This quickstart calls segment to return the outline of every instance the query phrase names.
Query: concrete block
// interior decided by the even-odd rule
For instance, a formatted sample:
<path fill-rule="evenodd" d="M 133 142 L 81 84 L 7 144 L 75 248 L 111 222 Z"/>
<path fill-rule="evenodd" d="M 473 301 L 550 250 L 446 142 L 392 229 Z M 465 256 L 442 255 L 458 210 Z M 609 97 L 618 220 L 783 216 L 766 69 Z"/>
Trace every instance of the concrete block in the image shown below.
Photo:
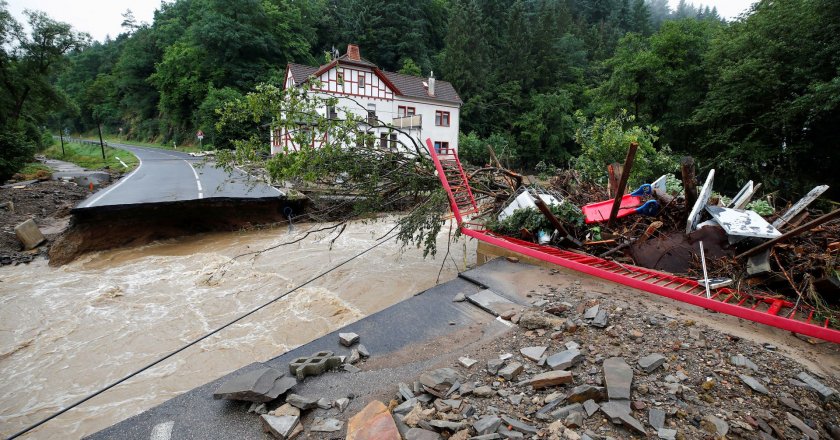
<path fill-rule="evenodd" d="M 321 351 L 314 354 L 308 357 L 301 357 L 294 360 L 289 364 L 290 373 L 295 375 L 299 380 L 303 380 L 307 376 L 312 376 L 319 375 L 330 369 L 334 368 L 341 363 L 341 359 L 335 355 L 330 351 Z"/>
<path fill-rule="evenodd" d="M 34 220 L 30 219 L 14 227 L 15 232 L 18 238 L 24 246 L 24 250 L 29 250 L 35 248 L 46 240 L 44 236 L 39 229 Z"/>

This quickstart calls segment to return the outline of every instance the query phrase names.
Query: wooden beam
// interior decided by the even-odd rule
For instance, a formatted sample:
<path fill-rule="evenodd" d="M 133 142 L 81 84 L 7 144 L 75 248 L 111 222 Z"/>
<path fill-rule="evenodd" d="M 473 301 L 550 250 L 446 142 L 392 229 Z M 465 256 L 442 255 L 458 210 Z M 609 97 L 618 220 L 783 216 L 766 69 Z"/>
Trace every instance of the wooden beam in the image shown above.
<path fill-rule="evenodd" d="M 830 213 L 824 215 L 790 231 L 776 238 L 754 247 L 734 257 L 738 259 L 751 256 L 771 247 L 780 242 L 799 235 L 827 222 L 840 218 L 840 208 Z"/>
<path fill-rule="evenodd" d="M 634 159 L 639 145 L 637 142 L 631 142 L 622 170 L 621 177 L 618 187 L 616 191 L 615 197 L 608 223 L 611 227 L 620 208 L 622 198 L 624 194 L 629 176 L 631 172 Z"/>
<path fill-rule="evenodd" d="M 697 199 L 698 195 L 696 184 L 695 166 L 694 159 L 690 156 L 684 156 L 681 161 L 681 170 L 682 180 L 686 202 L 685 205 L 687 214 L 690 213 Z"/>

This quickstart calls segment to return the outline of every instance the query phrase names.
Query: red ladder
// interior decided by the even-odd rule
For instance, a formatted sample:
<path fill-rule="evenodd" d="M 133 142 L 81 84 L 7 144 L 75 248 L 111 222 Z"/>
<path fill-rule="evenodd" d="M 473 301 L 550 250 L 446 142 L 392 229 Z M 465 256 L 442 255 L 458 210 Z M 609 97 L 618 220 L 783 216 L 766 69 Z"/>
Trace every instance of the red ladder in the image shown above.
<path fill-rule="evenodd" d="M 831 317 L 821 315 L 812 307 L 765 295 L 747 293 L 728 288 L 713 289 L 710 299 L 706 297 L 705 289 L 698 281 L 636 266 L 621 264 L 613 261 L 533 243 L 493 233 L 486 230 L 470 229 L 461 216 L 479 212 L 462 167 L 454 152 L 447 155 L 448 164 L 444 165 L 428 139 L 427 145 L 438 172 L 442 184 L 447 191 L 454 216 L 465 235 L 512 251 L 607 280 L 697 306 L 797 333 L 840 344 L 840 331 L 831 324 Z M 457 194 L 468 194 L 470 204 L 458 202 Z M 443 172 L 448 168 L 457 167 L 457 172 Z M 457 176 L 450 184 L 450 176 Z M 461 212 L 462 205 L 469 209 Z"/>
<path fill-rule="evenodd" d="M 474 214 L 479 211 L 474 197 L 468 182 L 468 179 L 464 171 L 457 155 L 457 151 L 448 147 L 437 150 L 433 147 L 431 140 L 427 138 L 426 143 L 434 162 L 439 177 L 450 199 L 450 206 L 455 217 L 460 226 L 463 222 L 463 216 Z"/>

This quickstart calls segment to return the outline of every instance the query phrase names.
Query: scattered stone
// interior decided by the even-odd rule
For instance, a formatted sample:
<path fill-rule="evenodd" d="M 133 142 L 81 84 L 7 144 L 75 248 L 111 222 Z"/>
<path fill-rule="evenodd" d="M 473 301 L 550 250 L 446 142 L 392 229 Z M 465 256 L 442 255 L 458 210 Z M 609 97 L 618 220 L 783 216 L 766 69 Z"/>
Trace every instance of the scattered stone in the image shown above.
<path fill-rule="evenodd" d="M 472 394 L 477 397 L 492 397 L 496 395 L 496 391 L 489 386 L 481 386 L 474 389 Z"/>
<path fill-rule="evenodd" d="M 24 250 L 28 250 L 33 249 L 43 243 L 46 239 L 38 227 L 33 219 L 29 219 L 17 225 L 14 229 L 15 234 L 23 246 Z"/>
<path fill-rule="evenodd" d="M 521 363 L 517 362 L 512 362 L 506 366 L 498 372 L 498 375 L 510 381 L 515 381 L 524 369 L 524 367 Z"/>
<path fill-rule="evenodd" d="M 560 408 L 550 413 L 550 416 L 554 419 L 565 419 L 570 414 L 574 412 L 581 412 L 585 411 L 583 406 L 579 403 L 575 403 Z M 556 401 L 560 403 L 560 400 Z M 539 410 L 538 412 L 538 418 L 539 416 Z"/>
<path fill-rule="evenodd" d="M 453 302 L 463 302 L 467 300 L 467 298 L 465 294 L 461 292 L 462 293 L 458 293 L 453 299 Z"/>
<path fill-rule="evenodd" d="M 349 347 L 358 342 L 359 342 L 360 338 L 358 334 L 351 332 L 346 333 L 339 333 L 339 341 L 343 346 Z"/>
<path fill-rule="evenodd" d="M 392 410 L 394 414 L 406 415 L 414 409 L 418 402 L 417 398 L 411 398 L 398 405 Z"/>
<path fill-rule="evenodd" d="M 274 410 L 271 414 L 275 416 L 300 416 L 300 409 L 297 408 L 287 403 L 286 403 Z M 349 399 L 348 402 L 349 404 Z"/>
<path fill-rule="evenodd" d="M 523 398 L 523 394 L 516 394 L 508 397 L 508 399 L 514 406 L 518 406 L 521 402 Z"/>
<path fill-rule="evenodd" d="M 625 362 L 623 358 L 614 357 L 605 360 L 603 363 L 604 377 L 606 384 L 608 396 L 610 400 L 617 399 L 630 399 L 630 394 L 633 375 L 632 368 Z"/>
<path fill-rule="evenodd" d="M 586 413 L 587 417 L 590 417 L 598 411 L 600 407 L 600 405 L 593 400 L 589 399 L 591 400 L 588 400 L 583 403 L 583 407 Z"/>
<path fill-rule="evenodd" d="M 292 393 L 286 397 L 286 403 L 296 407 L 302 410 L 306 410 L 314 408 L 318 406 L 318 398 L 300 396 L 300 395 Z"/>
<path fill-rule="evenodd" d="M 513 354 L 509 353 L 505 353 L 499 356 L 499 358 L 500 360 L 505 361 L 512 358 L 513 356 Z"/>
<path fill-rule="evenodd" d="M 351 364 L 345 364 L 344 363 L 343 368 L 346 372 L 353 373 L 357 373 L 361 371 L 361 369 Z"/>
<path fill-rule="evenodd" d="M 578 428 L 582 426 L 584 419 L 583 415 L 579 412 L 572 412 L 564 418 L 564 423 L 566 427 L 571 428 Z"/>
<path fill-rule="evenodd" d="M 438 440 L 442 437 L 436 432 L 423 429 L 419 428 L 411 428 L 406 432 L 404 436 L 405 440 Z"/>
<path fill-rule="evenodd" d="M 758 366 L 750 360 L 744 356 L 740 355 L 734 355 L 730 357 L 730 363 L 735 366 L 740 367 L 746 367 L 756 372 L 758 371 Z"/>
<path fill-rule="evenodd" d="M 284 373 L 278 370 L 271 368 L 261 368 L 232 378 L 225 382 L 214 392 L 213 397 L 216 399 L 241 400 L 261 403 L 273 400 L 289 390 L 293 386 L 298 382 L 292 377 L 284 377 Z"/>
<path fill-rule="evenodd" d="M 290 373 L 296 376 L 298 380 L 302 380 L 307 376 L 316 376 L 321 374 L 328 370 L 336 367 L 342 363 L 341 357 L 336 356 L 330 351 L 323 351 L 312 354 L 310 357 L 301 357 L 294 360 L 289 364 Z"/>
<path fill-rule="evenodd" d="M 332 408 L 332 402 L 325 398 L 321 398 L 317 400 L 317 406 L 322 409 L 328 409 Z"/>
<path fill-rule="evenodd" d="M 517 431 L 512 430 L 507 428 L 507 427 L 503 425 L 499 427 L 497 433 L 501 434 L 502 438 L 514 440 L 524 439 L 525 438 L 523 434 Z"/>
<path fill-rule="evenodd" d="M 533 347 L 529 347 L 523 348 L 519 351 L 524 357 L 536 362 L 537 362 L 541 359 L 547 348 L 546 346 L 537 346 Z"/>
<path fill-rule="evenodd" d="M 296 427 L 299 425 L 299 416 L 274 416 L 266 414 L 260 416 L 264 432 L 270 433 L 277 438 L 284 440 L 292 438 Z"/>
<path fill-rule="evenodd" d="M 587 385 L 581 385 L 572 389 L 566 399 L 566 401 L 576 403 L 582 403 L 591 400 L 598 402 L 606 400 L 606 390 L 602 387 Z"/>
<path fill-rule="evenodd" d="M 248 411 L 248 413 L 254 413 L 262 415 L 268 413 L 265 403 L 259 403 L 253 402 L 250 407 Z"/>
<path fill-rule="evenodd" d="M 529 379 L 520 383 L 524 385 L 530 385 L 536 389 L 540 389 L 567 383 L 571 383 L 573 379 L 571 372 L 560 370 L 555 371 L 551 371 L 535 375 L 530 379 Z"/>
<path fill-rule="evenodd" d="M 313 432 L 333 432 L 341 430 L 343 426 L 343 422 L 334 418 L 320 418 L 316 417 L 313 422 L 309 427 L 309 430 Z"/>
<path fill-rule="evenodd" d="M 511 429 L 522 433 L 527 434 L 535 435 L 539 431 L 537 427 L 527 424 L 515 418 L 503 415 L 501 418 L 505 425 Z"/>
<path fill-rule="evenodd" d="M 480 435 L 490 434 L 496 432 L 502 422 L 501 418 L 494 416 L 486 416 L 481 418 L 473 424 L 473 429 Z"/>
<path fill-rule="evenodd" d="M 519 326 L 530 330 L 541 329 L 548 329 L 552 328 L 554 324 L 554 320 L 551 316 L 541 312 L 529 310 L 522 313 L 519 323 Z"/>
<path fill-rule="evenodd" d="M 460 376 L 456 371 L 451 368 L 441 368 L 422 374 L 419 379 L 421 384 L 429 389 L 442 393 L 446 393 L 454 384 L 460 380 Z"/>
<path fill-rule="evenodd" d="M 596 304 L 596 305 L 587 309 L 584 314 L 584 319 L 587 320 L 591 320 L 595 318 L 598 314 L 600 309 L 599 310 L 599 305 Z"/>
<path fill-rule="evenodd" d="M 405 383 L 398 383 L 398 392 L 403 401 L 409 400 L 415 397 L 414 391 Z"/>
<path fill-rule="evenodd" d="M 677 430 L 671 429 L 659 428 L 657 432 L 658 438 L 661 440 L 676 440 Z"/>
<path fill-rule="evenodd" d="M 564 345 L 567 349 L 568 350 L 577 350 L 580 348 L 580 344 L 574 341 L 569 341 L 564 344 Z"/>
<path fill-rule="evenodd" d="M 811 439 L 816 440 L 820 438 L 818 432 L 806 424 L 800 419 L 787 411 L 785 414 L 789 423 Z"/>
<path fill-rule="evenodd" d="M 620 419 L 621 423 L 626 426 L 631 428 L 637 432 L 646 435 L 647 433 L 643 425 L 638 420 L 633 417 L 628 413 L 620 415 Z"/>
<path fill-rule="evenodd" d="M 393 419 L 386 406 L 380 401 L 374 400 L 369 404 L 360 412 L 352 417 L 348 422 L 346 440 L 394 439 L 395 440 L 400 439 L 400 434 Z"/>
<path fill-rule="evenodd" d="M 659 430 L 665 427 L 666 413 L 659 409 L 655 408 L 651 408 L 648 413 L 649 419 L 649 423 L 654 429 Z"/>
<path fill-rule="evenodd" d="M 362 344 L 359 344 L 356 349 L 357 349 L 359 353 L 362 358 L 368 358 L 370 357 L 370 353 L 368 349 Z"/>
<path fill-rule="evenodd" d="M 607 312 L 601 309 L 592 321 L 591 325 L 598 328 L 606 328 L 608 324 L 609 320 L 609 316 Z"/>
<path fill-rule="evenodd" d="M 466 424 L 462 422 L 456 422 L 444 420 L 432 420 L 427 423 L 434 428 L 441 429 L 439 430 L 459 431 L 465 428 Z"/>
<path fill-rule="evenodd" d="M 492 434 L 488 434 L 470 437 L 470 440 L 497 440 L 502 439 L 502 438 L 501 434 L 495 433 L 490 433 Z"/>
<path fill-rule="evenodd" d="M 702 419 L 701 425 L 711 434 L 720 436 L 724 436 L 728 433 L 729 429 L 729 424 L 723 420 L 713 415 L 707 415 Z"/>
<path fill-rule="evenodd" d="M 664 355 L 658 353 L 654 353 L 643 357 L 639 359 L 638 363 L 641 368 L 647 373 L 651 373 L 661 366 L 667 361 Z"/>
<path fill-rule="evenodd" d="M 349 356 L 347 360 L 347 363 L 352 364 L 358 363 L 361 358 L 361 356 L 358 350 L 354 348 L 354 349 L 351 350 L 351 354 Z"/>
<path fill-rule="evenodd" d="M 344 412 L 345 409 L 349 406 L 350 400 L 349 398 L 338 398 L 340 399 L 336 399 L 333 406 L 339 410 L 339 412 Z"/>
<path fill-rule="evenodd" d="M 496 359 L 492 359 L 487 362 L 487 371 L 492 375 L 497 375 L 499 370 L 504 366 L 506 360 Z"/>
<path fill-rule="evenodd" d="M 581 352 L 575 349 L 576 350 L 568 350 L 557 353 L 548 357 L 545 364 L 554 370 L 565 370 L 581 362 L 584 358 Z"/>
<path fill-rule="evenodd" d="M 791 409 L 798 412 L 802 413 L 803 411 L 802 407 L 797 404 L 794 400 L 788 397 L 779 397 L 779 401 L 786 406 Z"/>
<path fill-rule="evenodd" d="M 750 376 L 739 374 L 739 378 L 752 389 L 757 392 L 767 395 L 769 392 L 767 388 L 757 380 Z"/>
<path fill-rule="evenodd" d="M 823 399 L 827 399 L 839 393 L 835 390 L 826 386 L 816 379 L 811 376 L 805 372 L 802 372 L 796 377 L 800 380 L 806 384 L 818 393 Z"/>
<path fill-rule="evenodd" d="M 621 422 L 621 416 L 630 412 L 629 406 L 625 405 L 622 403 L 614 401 L 609 401 L 601 404 L 600 409 L 607 417 L 611 422 L 616 423 Z"/>
<path fill-rule="evenodd" d="M 477 360 L 469 358 L 470 357 L 460 357 L 459 359 L 459 363 L 466 368 L 471 368 L 474 364 L 478 362 Z"/>

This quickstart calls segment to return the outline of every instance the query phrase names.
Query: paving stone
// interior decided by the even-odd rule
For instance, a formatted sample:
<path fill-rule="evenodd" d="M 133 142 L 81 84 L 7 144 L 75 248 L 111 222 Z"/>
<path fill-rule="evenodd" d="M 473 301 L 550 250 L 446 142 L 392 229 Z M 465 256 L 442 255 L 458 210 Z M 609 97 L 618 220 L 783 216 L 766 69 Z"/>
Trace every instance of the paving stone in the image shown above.
<path fill-rule="evenodd" d="M 15 226 L 14 231 L 17 237 L 23 246 L 24 250 L 28 250 L 33 249 L 45 241 L 46 239 L 32 218 L 25 221 Z"/>
<path fill-rule="evenodd" d="M 665 424 L 666 417 L 666 413 L 659 409 L 655 408 L 651 408 L 648 414 L 649 418 L 649 422 L 652 427 L 657 430 L 664 428 Z"/>
<path fill-rule="evenodd" d="M 501 418 L 494 416 L 486 416 L 481 418 L 472 425 L 474 430 L 476 431 L 478 435 L 490 434 L 495 432 L 498 429 L 502 422 Z"/>
<path fill-rule="evenodd" d="M 536 389 L 540 389 L 567 383 L 571 383 L 573 379 L 571 372 L 560 370 L 556 370 L 538 374 L 527 380 L 519 383 L 523 385 L 530 385 Z"/>
<path fill-rule="evenodd" d="M 758 371 L 758 366 L 749 359 L 742 355 L 734 355 L 730 357 L 730 364 L 740 367 L 746 367 L 756 372 Z"/>
<path fill-rule="evenodd" d="M 537 362 L 541 359 L 547 348 L 546 346 L 536 346 L 532 347 L 521 348 L 520 352 L 524 357 L 536 362 Z"/>
<path fill-rule="evenodd" d="M 260 416 L 263 428 L 263 431 L 268 432 L 277 438 L 284 440 L 291 438 L 292 434 L 299 423 L 299 416 L 274 416 L 266 414 Z"/>
<path fill-rule="evenodd" d="M 583 407 L 586 413 L 587 417 L 589 417 L 596 413 L 600 407 L 600 405 L 593 400 L 589 399 L 591 400 L 588 400 L 583 403 Z"/>
<path fill-rule="evenodd" d="M 454 384 L 460 380 L 460 375 L 453 368 L 441 368 L 422 374 L 419 379 L 420 383 L 424 386 L 440 393 L 446 393 L 452 386 Z"/>
<path fill-rule="evenodd" d="M 309 430 L 313 432 L 335 432 L 340 430 L 343 426 L 343 422 L 337 419 L 333 418 L 322 418 L 316 417 L 313 421 L 313 423 L 309 426 Z"/>
<path fill-rule="evenodd" d="M 805 372 L 801 372 L 797 377 L 801 381 L 806 384 L 819 394 L 822 398 L 827 399 L 833 396 L 837 397 L 836 396 L 838 392 L 835 390 L 826 386 L 816 379 Z"/>
<path fill-rule="evenodd" d="M 318 406 L 318 398 L 301 396 L 297 394 L 292 393 L 286 397 L 286 403 L 296 407 L 302 410 L 306 410 L 314 408 Z"/>
<path fill-rule="evenodd" d="M 396 425 L 386 406 L 380 401 L 374 400 L 361 411 L 352 417 L 348 422 L 346 440 L 399 440 L 401 437 Z"/>
<path fill-rule="evenodd" d="M 617 399 L 630 399 L 631 386 L 633 377 L 633 372 L 631 367 L 625 362 L 623 358 L 615 357 L 604 360 L 603 364 L 604 378 L 607 389 L 607 393 L 610 400 Z"/>
<path fill-rule="evenodd" d="M 646 373 L 650 373 L 654 371 L 665 363 L 666 359 L 662 354 L 657 353 L 653 353 L 639 359 L 638 364 Z"/>
<path fill-rule="evenodd" d="M 545 364 L 554 370 L 565 370 L 579 363 L 584 359 L 584 355 L 580 351 L 576 350 L 568 350 L 557 353 L 548 357 Z"/>
<path fill-rule="evenodd" d="M 487 370 L 489 374 L 493 375 L 497 375 L 499 370 L 504 366 L 506 360 L 496 359 L 492 359 L 487 361 Z"/>
<path fill-rule="evenodd" d="M 339 333 L 339 342 L 343 345 L 349 347 L 356 343 L 360 341 L 360 337 L 357 333 L 349 332 L 347 333 Z"/>
<path fill-rule="evenodd" d="M 787 419 L 789 423 L 811 439 L 814 440 L 819 439 L 820 437 L 817 431 L 810 427 L 801 420 L 792 414 L 788 412 L 785 413 Z"/>
<path fill-rule="evenodd" d="M 283 372 L 272 368 L 262 368 L 235 377 L 225 382 L 214 392 L 213 397 L 216 399 L 241 400 L 261 403 L 270 401 L 275 399 L 287 391 L 298 382 L 292 377 L 285 377 Z"/>
<path fill-rule="evenodd" d="M 597 402 L 606 400 L 606 390 L 602 387 L 587 385 L 581 385 L 572 389 L 566 399 L 566 401 L 576 403 L 583 403 L 589 400 L 593 400 Z"/>
<path fill-rule="evenodd" d="M 769 391 L 766 387 L 753 377 L 741 374 L 738 374 L 739 378 L 753 390 L 762 394 L 768 395 Z"/>
<path fill-rule="evenodd" d="M 498 375 L 504 378 L 509 381 L 515 381 L 522 372 L 524 370 L 524 366 L 518 362 L 511 362 L 506 366 L 499 371 Z"/>
<path fill-rule="evenodd" d="M 326 371 L 336 367 L 341 364 L 341 359 L 335 355 L 330 351 L 322 351 L 313 354 L 307 357 L 302 357 L 294 359 L 289 365 L 290 373 L 296 376 L 298 380 L 302 380 L 307 376 L 313 376 L 322 374 Z"/>

